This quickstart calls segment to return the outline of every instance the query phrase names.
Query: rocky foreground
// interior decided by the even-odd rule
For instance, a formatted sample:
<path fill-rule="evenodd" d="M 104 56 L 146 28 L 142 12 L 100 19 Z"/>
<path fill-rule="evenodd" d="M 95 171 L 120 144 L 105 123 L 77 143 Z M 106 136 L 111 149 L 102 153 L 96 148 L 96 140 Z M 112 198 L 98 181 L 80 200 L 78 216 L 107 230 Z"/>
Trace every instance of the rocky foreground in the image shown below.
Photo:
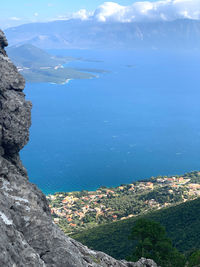
<path fill-rule="evenodd" d="M 0 267 L 25 267 L 55 266 L 62 267 L 67 266 L 71 267 L 98 266 L 114 266 L 118 267 L 133 266 L 154 266 L 158 266 L 151 260 L 142 259 L 136 263 L 129 263 L 125 261 L 118 261 L 107 255 L 101 252 L 93 251 L 65 235 L 52 221 L 50 212 L 46 198 L 40 190 L 34 185 L 29 182 L 26 171 L 21 162 L 19 156 L 19 152 L 29 140 L 29 128 L 31 124 L 31 103 L 25 100 L 25 96 L 23 92 L 25 84 L 23 77 L 18 73 L 17 69 L 8 58 L 4 49 L 7 45 L 7 41 L 2 31 L 0 31 L 0 238 Z"/>

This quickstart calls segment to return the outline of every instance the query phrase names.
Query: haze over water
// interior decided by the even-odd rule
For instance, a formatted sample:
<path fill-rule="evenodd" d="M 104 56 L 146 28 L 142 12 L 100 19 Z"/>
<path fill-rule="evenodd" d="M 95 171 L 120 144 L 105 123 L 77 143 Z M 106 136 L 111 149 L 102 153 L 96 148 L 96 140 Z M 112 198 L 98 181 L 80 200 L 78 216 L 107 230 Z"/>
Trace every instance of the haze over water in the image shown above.
<path fill-rule="evenodd" d="M 25 91 L 27 98 L 33 102 L 31 135 L 29 144 L 21 152 L 23 162 L 28 170 L 30 180 L 35 183 L 46 193 L 59 191 L 90 190 L 95 189 L 103 185 L 108 186 L 115 186 L 135 180 L 158 175 L 178 174 L 200 169 L 199 153 L 200 149 L 200 102 L 200 77 L 199 73 L 200 61 L 200 53 L 189 52 L 129 51 L 99 51 L 77 50 L 62 50 L 53 53 L 95 60 L 100 60 L 101 62 L 88 61 L 72 62 L 69 66 L 104 69 L 110 73 L 98 74 L 100 78 L 88 80 L 74 80 L 65 85 L 41 84 L 27 84 Z"/>

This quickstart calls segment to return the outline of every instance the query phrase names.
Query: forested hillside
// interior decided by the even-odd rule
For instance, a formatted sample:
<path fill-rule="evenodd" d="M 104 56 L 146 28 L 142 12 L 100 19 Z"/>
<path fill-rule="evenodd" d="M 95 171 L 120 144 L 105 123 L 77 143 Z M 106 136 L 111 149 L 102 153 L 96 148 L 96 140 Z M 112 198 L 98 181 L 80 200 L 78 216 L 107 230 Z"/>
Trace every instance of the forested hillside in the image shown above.
<path fill-rule="evenodd" d="M 173 245 L 182 252 L 186 253 L 186 254 L 190 252 L 194 249 L 200 248 L 200 212 L 199 214 L 200 206 L 200 198 L 197 199 L 180 204 L 180 205 L 164 209 L 149 213 L 143 217 L 160 222 L 166 229 L 169 236 L 173 241 Z M 125 258 L 130 255 L 134 247 L 134 242 L 129 239 L 130 232 L 137 218 L 131 218 L 121 221 L 115 222 L 100 226 L 84 231 L 81 233 L 73 235 L 73 239 L 74 238 L 83 243 L 89 247 L 97 250 L 101 250 L 119 259 Z"/>

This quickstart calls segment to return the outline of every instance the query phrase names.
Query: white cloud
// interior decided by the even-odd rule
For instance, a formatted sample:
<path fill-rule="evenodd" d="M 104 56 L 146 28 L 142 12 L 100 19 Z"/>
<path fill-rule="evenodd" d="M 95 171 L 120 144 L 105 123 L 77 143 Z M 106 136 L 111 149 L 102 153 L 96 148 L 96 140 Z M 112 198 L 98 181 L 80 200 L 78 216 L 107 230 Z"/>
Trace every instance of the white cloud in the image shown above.
<path fill-rule="evenodd" d="M 87 11 L 86 9 L 82 9 L 74 13 L 66 13 L 63 15 L 54 17 L 50 19 L 41 18 L 40 14 L 36 11 L 31 18 L 26 18 L 28 17 L 20 18 L 14 16 L 6 19 L 0 18 L 0 27 L 4 29 L 9 27 L 18 26 L 22 24 L 33 22 L 39 22 L 61 20 L 77 19 L 84 20 L 91 20 L 103 22 L 112 21 L 122 22 L 143 21 L 159 21 L 157 20 L 169 21 L 177 19 L 184 18 L 200 20 L 200 0 L 163 0 L 151 2 L 151 0 L 147 1 L 138 0 L 138 2 L 135 2 L 131 5 L 127 6 L 123 6 L 118 4 L 114 2 L 106 2 L 98 7 L 93 11 Z M 54 5 L 56 4 L 49 0 L 48 7 L 56 6 Z"/>
<path fill-rule="evenodd" d="M 77 18 L 82 20 L 93 19 L 101 22 L 112 21 L 124 22 L 139 21 L 147 21 L 166 20 L 168 21 L 182 18 L 195 19 L 200 19 L 200 0 L 164 0 L 160 1 L 152 2 L 147 1 L 143 2 L 135 2 L 129 6 L 122 6 L 116 3 L 112 2 L 106 2 L 98 7 L 94 12 L 88 12 L 85 10 L 81 10 L 73 14 L 72 14 L 71 18 Z"/>
<path fill-rule="evenodd" d="M 105 3 L 97 8 L 94 13 L 94 19 L 95 17 L 98 21 L 102 21 L 105 22 L 105 21 L 114 17 L 115 20 L 117 20 L 121 21 L 125 15 L 125 14 L 127 7 L 123 6 L 120 6 L 119 4 L 112 2 L 105 2 Z"/>
<path fill-rule="evenodd" d="M 86 20 L 90 18 L 91 15 L 92 17 L 93 13 L 91 12 L 86 11 L 88 10 L 82 9 L 77 12 L 73 13 L 71 18 L 77 19 Z"/>
<path fill-rule="evenodd" d="M 94 12 L 87 11 L 86 9 L 82 9 L 78 11 L 73 13 L 68 13 L 64 15 L 60 15 L 55 18 L 54 18 L 50 21 L 59 20 L 68 20 L 73 19 L 88 20 L 92 18 L 94 13 Z"/>
<path fill-rule="evenodd" d="M 10 17 L 9 19 L 13 21 L 20 21 L 21 19 L 22 18 L 14 17 Z"/>

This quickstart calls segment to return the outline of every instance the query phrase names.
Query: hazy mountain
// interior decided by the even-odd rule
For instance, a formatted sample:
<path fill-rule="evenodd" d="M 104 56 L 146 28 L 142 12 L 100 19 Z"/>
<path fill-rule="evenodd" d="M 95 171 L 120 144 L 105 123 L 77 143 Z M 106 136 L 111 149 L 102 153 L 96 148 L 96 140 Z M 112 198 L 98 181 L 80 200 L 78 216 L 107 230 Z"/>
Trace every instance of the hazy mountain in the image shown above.
<path fill-rule="evenodd" d="M 16 64 L 21 73 L 28 82 L 40 82 L 60 83 L 62 84 L 67 82 L 71 79 L 86 79 L 96 77 L 92 74 L 83 72 L 70 67 L 62 66 L 66 63 L 77 59 L 70 57 L 62 57 L 54 56 L 41 49 L 30 44 L 24 44 L 22 45 L 18 45 L 10 47 L 7 50 L 8 55 L 12 61 Z"/>
<path fill-rule="evenodd" d="M 124 23 L 118 22 L 98 22 L 90 20 L 84 21 L 76 19 L 59 21 L 44 23 L 37 23 L 25 24 L 14 28 L 10 28 L 5 31 L 10 44 L 13 45 L 26 43 L 30 43 L 42 48 L 56 49 L 75 48 L 104 48 L 108 49 L 119 48 L 151 48 L 190 49 L 200 49 L 200 21 L 198 20 L 181 19 L 173 21 L 139 22 Z"/>
<path fill-rule="evenodd" d="M 8 55 L 14 63 L 18 66 L 30 68 L 47 67 L 55 67 L 55 66 L 67 63 L 69 61 L 75 60 L 74 58 L 70 57 L 59 57 L 53 56 L 49 54 L 45 51 L 33 45 L 29 44 L 23 44 L 25 45 L 14 46 L 7 48 L 7 51 Z"/>

